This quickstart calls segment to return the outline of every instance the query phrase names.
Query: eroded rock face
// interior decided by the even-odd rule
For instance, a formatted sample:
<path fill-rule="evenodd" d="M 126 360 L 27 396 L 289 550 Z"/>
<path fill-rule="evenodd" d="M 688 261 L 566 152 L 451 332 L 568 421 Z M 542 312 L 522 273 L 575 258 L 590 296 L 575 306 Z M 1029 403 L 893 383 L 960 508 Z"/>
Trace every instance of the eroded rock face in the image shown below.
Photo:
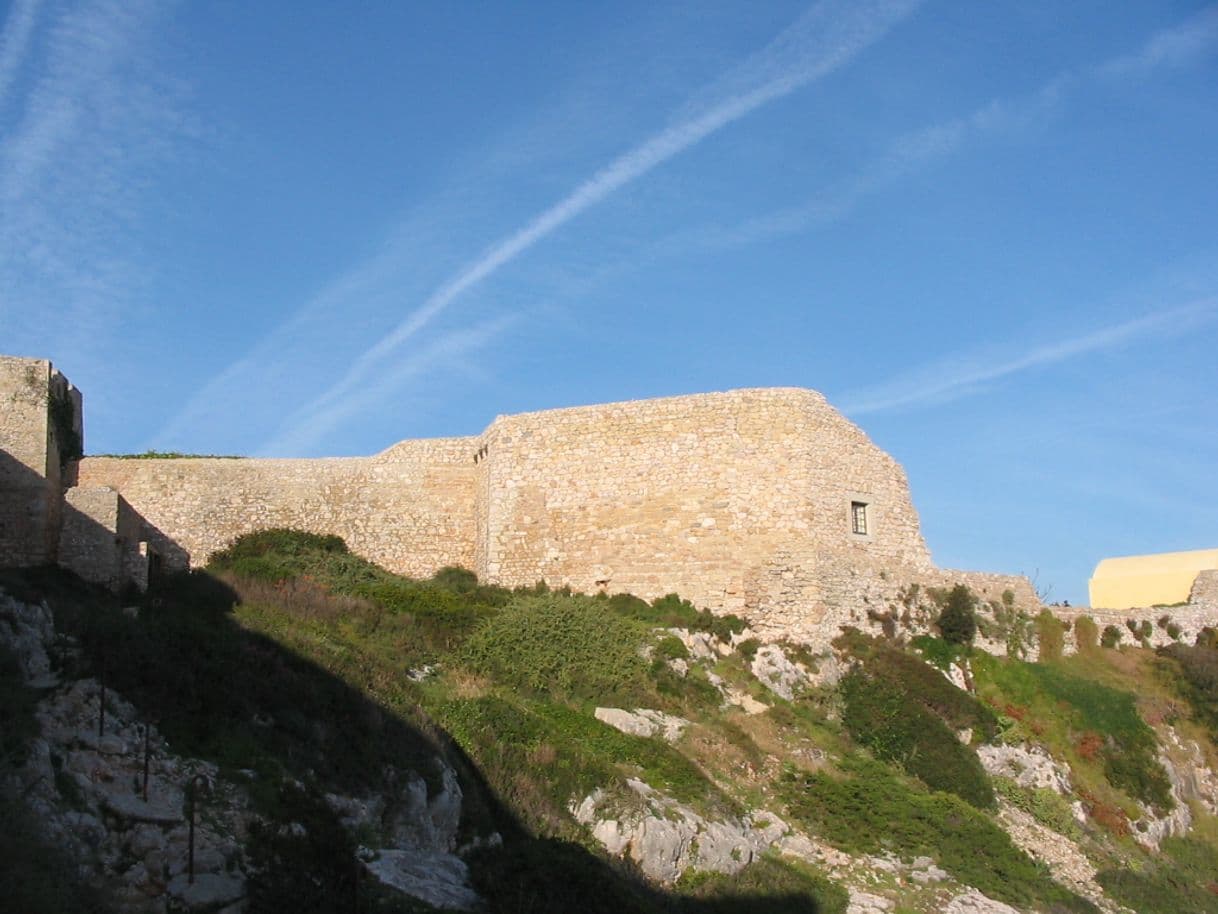
<path fill-rule="evenodd" d="M 14 654 L 19 665 L 25 682 L 35 687 L 45 687 L 55 684 L 47 649 L 51 643 L 54 633 L 51 611 L 46 604 L 27 604 L 0 592 L 0 641 L 6 644 Z"/>
<path fill-rule="evenodd" d="M 649 709 L 636 709 L 632 712 L 623 709 L 597 707 L 594 713 L 597 719 L 624 733 L 644 737 L 657 736 L 672 744 L 678 741 L 684 729 L 690 722 L 684 718 Z"/>
<path fill-rule="evenodd" d="M 570 807 L 577 820 L 590 828 L 594 837 L 613 855 L 630 857 L 650 879 L 667 884 L 675 882 L 686 869 L 732 874 L 744 868 L 768 848 L 790 834 L 790 827 L 777 817 L 762 810 L 747 814 L 739 820 L 709 820 L 690 808 L 658 793 L 642 781 L 627 779 L 632 797 L 615 800 L 599 789 Z"/>
<path fill-rule="evenodd" d="M 88 877 L 113 887 L 118 909 L 125 914 L 162 914 L 166 909 L 239 912 L 246 896 L 243 844 L 254 815 L 245 787 L 219 778 L 216 765 L 174 754 L 154 726 L 145 725 L 135 708 L 111 688 L 105 691 L 105 725 L 101 727 L 101 683 L 87 678 L 58 686 L 48 652 L 55 636 L 50 610 L 42 604 L 24 604 L 0 593 L 0 639 L 15 650 L 26 684 L 49 689 L 35 711 L 41 734 L 30 743 L 25 763 L 0 789 L 23 797 L 50 839 L 78 860 Z M 388 835 L 390 845 L 365 866 L 389 885 L 441 908 L 471 908 L 481 901 L 469 886 L 466 865 L 454 854 L 463 797 L 456 773 L 437 756 L 438 789 L 430 791 L 424 778 L 412 770 L 400 773 L 401 788 L 391 802 L 380 796 L 357 798 L 329 795 L 327 801 L 349 828 L 368 825 Z M 201 814 L 196 821 L 192 880 L 189 875 L 189 824 L 185 815 L 187 786 L 193 783 L 199 791 Z M 146 791 L 143 774 L 146 735 L 148 751 L 148 775 Z"/>
<path fill-rule="evenodd" d="M 798 692 L 808 687 L 810 680 L 809 671 L 802 665 L 789 660 L 781 647 L 775 644 L 766 644 L 758 647 L 751 664 L 751 672 L 764 685 L 774 693 L 787 700 L 792 700 Z"/>
<path fill-rule="evenodd" d="M 1165 838 L 1186 835 L 1192 824 L 1192 813 L 1187 801 L 1190 787 L 1195 783 L 1194 773 L 1187 769 L 1191 766 L 1177 764 L 1165 747 L 1161 747 L 1158 753 L 1158 759 L 1168 776 L 1174 806 L 1171 810 L 1162 812 L 1142 804 L 1143 816 L 1131 823 L 1131 835 L 1146 848 L 1157 851 Z"/>
<path fill-rule="evenodd" d="M 1008 777 L 1025 789 L 1047 788 L 1063 795 L 1071 794 L 1072 788 L 1069 771 L 1064 765 L 1060 764 L 1045 750 L 1037 746 L 1006 746 L 985 745 L 977 747 L 977 753 L 986 772 L 992 776 Z"/>
<path fill-rule="evenodd" d="M 100 683 L 86 678 L 56 690 L 40 701 L 36 714 L 42 734 L 32 742 L 25 764 L 8 788 L 22 791 L 48 837 L 81 861 L 96 879 L 114 886 L 119 908 L 125 912 L 161 912 L 169 898 L 184 909 L 210 909 L 240 901 L 246 894 L 241 845 L 252 814 L 246 794 L 234 784 L 218 780 L 214 764 L 173 755 L 153 726 L 148 732 L 149 762 L 146 800 L 143 777 L 144 726 L 133 707 L 113 690 L 107 690 L 105 732 L 99 735 Z M 186 786 L 195 783 L 207 813 L 197 821 L 194 844 L 194 881 L 189 880 L 189 824 L 185 816 Z"/>
<path fill-rule="evenodd" d="M 953 898 L 944 909 L 944 914 L 1021 914 L 1018 910 L 1004 903 L 989 898 L 977 890 L 969 888 L 966 892 Z"/>
<path fill-rule="evenodd" d="M 469 872 L 465 862 L 453 854 L 411 850 L 380 850 L 378 858 L 366 864 L 367 869 L 382 882 L 433 906 L 448 909 L 468 910 L 479 904 L 482 899 L 468 886 Z"/>

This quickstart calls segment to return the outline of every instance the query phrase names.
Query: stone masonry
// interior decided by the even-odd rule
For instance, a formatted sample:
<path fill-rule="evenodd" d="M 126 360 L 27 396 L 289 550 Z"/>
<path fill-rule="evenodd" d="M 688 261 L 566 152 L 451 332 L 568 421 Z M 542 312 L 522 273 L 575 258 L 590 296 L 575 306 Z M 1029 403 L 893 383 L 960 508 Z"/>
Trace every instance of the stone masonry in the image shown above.
<path fill-rule="evenodd" d="M 963 580 L 993 598 L 1011 588 L 1027 606 L 1036 600 L 1026 578 L 942 571 L 932 565 L 902 468 L 815 392 L 797 388 L 751 389 L 500 416 L 479 436 L 401 442 L 372 457 L 331 459 L 137 459 L 92 457 L 67 462 L 62 485 L 46 405 L 57 374 L 46 361 L 0 358 L 0 397 L 13 404 L 3 415 L 0 454 L 46 503 L 35 521 L 18 523 L 24 490 L 6 489 L 3 519 L 10 531 L 36 530 L 42 550 L 20 552 L 12 535 L 0 556 L 0 565 L 59 561 L 95 581 L 144 583 L 150 558 L 178 568 L 201 564 L 240 534 L 272 527 L 292 527 L 342 536 L 353 551 L 395 572 L 424 577 L 449 564 L 472 568 L 482 580 L 512 586 L 544 582 L 587 592 L 631 592 L 648 599 L 674 592 L 716 611 L 744 613 L 762 635 L 810 637 L 857 617 L 859 605 L 883 602 L 909 581 L 941 586 Z"/>

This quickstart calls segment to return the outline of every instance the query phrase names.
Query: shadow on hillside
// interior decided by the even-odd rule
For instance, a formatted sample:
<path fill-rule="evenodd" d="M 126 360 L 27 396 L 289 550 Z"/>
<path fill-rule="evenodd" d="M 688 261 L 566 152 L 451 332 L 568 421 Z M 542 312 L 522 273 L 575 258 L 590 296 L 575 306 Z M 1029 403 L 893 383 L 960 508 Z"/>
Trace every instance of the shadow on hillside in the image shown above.
<path fill-rule="evenodd" d="M 324 790 L 355 796 L 402 794 L 408 770 L 421 774 L 433 795 L 440 787 L 437 754 L 457 771 L 464 794 L 461 841 L 500 832 L 505 844 L 471 854 L 472 878 L 490 914 L 628 913 L 730 914 L 822 911 L 815 902 L 803 895 L 747 895 L 701 899 L 666 893 L 650 886 L 624 864 L 608 861 L 571 842 L 532 836 L 460 748 L 417 711 L 413 720 L 371 701 L 365 693 L 271 639 L 241 627 L 230 613 L 238 596 L 228 584 L 203 572 L 166 576 L 152 586 L 134 619 L 113 595 L 58 569 L 42 568 L 0 572 L 0 586 L 21 599 L 46 599 L 55 614 L 57 628 L 78 638 L 82 653 L 68 675 L 101 676 L 162 731 L 175 752 L 214 760 L 228 776 L 248 781 L 260 813 L 285 825 L 307 815 L 270 785 L 295 781 L 305 785 L 313 815 L 329 815 L 319 795 Z M 341 829 L 309 828 L 300 846 L 286 851 L 279 837 L 259 889 L 251 882 L 251 911 L 291 909 L 301 901 L 281 894 L 307 892 L 308 911 L 353 911 L 353 889 L 360 894 L 359 910 L 402 910 L 366 884 L 362 890 L 350 880 L 354 842 Z"/>

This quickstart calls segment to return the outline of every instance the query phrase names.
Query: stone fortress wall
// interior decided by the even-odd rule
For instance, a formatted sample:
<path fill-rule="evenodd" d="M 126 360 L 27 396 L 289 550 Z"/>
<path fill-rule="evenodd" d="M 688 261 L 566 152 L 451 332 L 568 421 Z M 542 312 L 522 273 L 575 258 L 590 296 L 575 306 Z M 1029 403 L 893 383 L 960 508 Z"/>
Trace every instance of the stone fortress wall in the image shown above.
<path fill-rule="evenodd" d="M 479 436 L 401 442 L 372 457 L 315 459 L 180 458 L 176 459 L 66 458 L 57 438 L 79 436 L 80 397 L 45 360 L 0 359 L 0 565 L 56 561 L 109 586 L 146 583 L 151 562 L 179 568 L 198 566 L 240 534 L 276 526 L 341 535 L 353 551 L 398 574 L 425 577 L 450 564 L 471 568 L 485 581 L 511 586 L 545 583 L 586 592 L 632 592 L 648 600 L 675 591 L 702 607 L 746 615 L 760 635 L 823 643 L 847 623 L 865 627 L 912 584 L 944 588 L 961 581 L 992 602 L 1012 590 L 1019 606 L 1035 611 L 1040 602 L 1026 577 L 939 569 L 932 564 L 901 467 L 814 391 L 793 388 L 751 389 L 500 416 Z M 75 431 L 57 431 L 48 405 L 53 397 L 71 401 Z"/>
<path fill-rule="evenodd" d="M 0 358 L 0 556 L 12 556 L 11 564 L 33 565 L 56 561 L 62 508 L 62 476 L 67 461 L 81 445 L 81 396 L 46 359 Z"/>
<path fill-rule="evenodd" d="M 754 612 L 760 607 L 795 603 L 807 608 L 833 596 L 816 573 L 795 587 L 787 566 L 872 563 L 924 572 L 932 567 L 901 468 L 814 392 L 797 389 L 755 389 L 574 408 L 498 417 L 482 436 L 487 497 L 486 544 L 475 570 L 484 578 L 512 585 L 542 580 L 569 584 L 578 591 L 628 591 L 650 599 L 675 589 L 698 604 L 729 612 Z M 868 533 L 852 533 L 851 502 L 866 505 Z"/>
<path fill-rule="evenodd" d="M 472 512 L 476 479 L 473 439 L 452 438 L 405 442 L 371 458 L 282 459 L 210 458 L 146 459 L 90 457 L 80 460 L 76 475 L 81 485 L 110 487 L 120 492 L 150 524 L 149 542 L 171 568 L 205 564 L 209 556 L 243 534 L 266 528 L 288 527 L 342 536 L 353 551 L 397 573 L 423 577 L 447 565 L 476 566 Z"/>

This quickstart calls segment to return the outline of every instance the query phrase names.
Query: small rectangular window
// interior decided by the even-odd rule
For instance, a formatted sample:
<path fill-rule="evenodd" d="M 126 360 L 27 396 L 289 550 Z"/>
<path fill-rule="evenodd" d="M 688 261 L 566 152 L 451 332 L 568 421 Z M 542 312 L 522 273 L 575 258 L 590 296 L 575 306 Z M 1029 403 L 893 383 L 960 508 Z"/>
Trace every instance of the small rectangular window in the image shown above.
<path fill-rule="evenodd" d="M 867 535 L 868 531 L 867 504 L 863 502 L 855 501 L 851 501 L 851 514 L 852 532 L 857 535 Z"/>

